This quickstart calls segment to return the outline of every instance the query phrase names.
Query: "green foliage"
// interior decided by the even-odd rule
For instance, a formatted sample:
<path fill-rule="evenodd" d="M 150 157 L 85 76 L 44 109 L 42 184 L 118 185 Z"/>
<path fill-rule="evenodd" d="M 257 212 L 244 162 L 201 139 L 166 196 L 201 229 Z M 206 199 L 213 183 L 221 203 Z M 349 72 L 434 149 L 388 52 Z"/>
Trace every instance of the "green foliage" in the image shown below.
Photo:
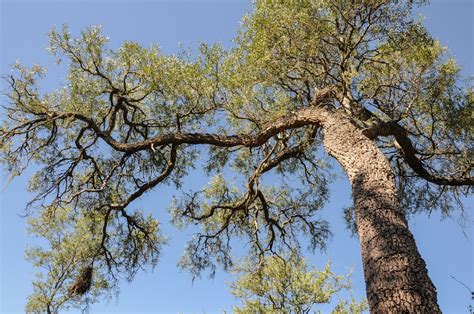
<path fill-rule="evenodd" d="M 317 309 L 318 304 L 330 303 L 335 294 L 343 290 L 349 290 L 351 285 L 348 277 L 336 276 L 330 269 L 329 262 L 322 271 L 308 266 L 305 259 L 295 254 L 291 254 L 286 258 L 279 256 L 270 256 L 256 264 L 248 259 L 241 266 L 235 267 L 234 271 L 241 276 L 232 284 L 232 294 L 243 302 L 243 306 L 234 308 L 235 313 L 308 313 L 312 311 L 320 313 Z M 339 300 L 332 313 L 341 314 L 345 313 L 358 314 L 368 309 L 366 301 L 358 303 L 353 298 L 349 300 Z"/>
<path fill-rule="evenodd" d="M 325 246 L 325 241 L 330 235 L 329 227 L 326 221 L 317 218 L 317 213 L 326 199 L 324 187 L 321 191 L 309 193 L 295 188 L 288 185 L 268 187 L 262 187 L 256 196 L 250 189 L 244 192 L 226 181 L 222 175 L 217 175 L 212 179 L 207 187 L 200 192 L 189 195 L 180 202 L 175 202 L 171 207 L 174 224 L 181 227 L 197 221 L 201 222 L 201 230 L 188 244 L 180 262 L 180 266 L 189 269 L 194 276 L 198 276 L 203 269 L 211 268 L 211 276 L 215 273 L 216 267 L 213 258 L 226 269 L 232 268 L 233 264 L 231 253 L 231 241 L 236 238 L 249 239 L 250 255 L 262 255 L 293 247 L 300 247 L 301 238 L 307 238 L 310 244 L 310 248 L 314 250 Z"/>
<path fill-rule="evenodd" d="M 82 217 L 76 222 L 72 223 L 70 209 L 64 208 L 45 208 L 38 217 L 29 218 L 29 232 L 48 241 L 49 248 L 37 247 L 32 247 L 27 250 L 27 259 L 31 261 L 35 267 L 44 268 L 47 272 L 37 272 L 37 279 L 33 284 L 34 294 L 29 297 L 26 308 L 28 313 L 42 313 L 48 311 L 55 313 L 62 309 L 80 305 L 81 298 L 70 294 L 69 289 L 86 261 L 91 261 L 94 253 L 100 246 L 99 240 L 90 230 L 90 223 L 86 217 Z M 95 265 L 93 284 L 90 290 L 89 299 L 95 300 L 111 288 L 105 274 L 101 273 L 101 269 Z"/>
<path fill-rule="evenodd" d="M 46 246 L 29 247 L 26 255 L 33 265 L 44 270 L 37 273 L 37 279 L 33 284 L 34 294 L 29 297 L 26 308 L 26 312 L 41 313 L 48 311 L 55 313 L 71 307 L 77 307 L 97 301 L 101 297 L 109 295 L 112 291 L 117 290 L 117 274 L 121 271 L 130 281 L 139 269 L 148 264 L 155 265 L 160 252 L 160 247 L 167 241 L 159 235 L 159 223 L 151 217 L 144 217 L 138 212 L 128 218 L 134 221 L 135 225 L 127 226 L 115 213 L 96 211 L 83 212 L 78 215 L 71 207 L 44 207 L 37 216 L 29 218 L 28 222 L 30 234 L 46 240 Z M 73 292 L 71 288 L 88 266 L 93 268 L 92 285 L 86 289 L 87 295 L 83 296 Z"/>

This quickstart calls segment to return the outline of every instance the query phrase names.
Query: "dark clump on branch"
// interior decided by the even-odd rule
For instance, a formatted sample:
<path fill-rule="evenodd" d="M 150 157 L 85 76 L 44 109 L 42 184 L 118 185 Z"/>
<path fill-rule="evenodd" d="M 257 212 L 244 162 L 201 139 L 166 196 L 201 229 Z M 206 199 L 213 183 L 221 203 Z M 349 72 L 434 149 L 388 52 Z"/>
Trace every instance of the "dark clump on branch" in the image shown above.
<path fill-rule="evenodd" d="M 73 295 L 82 295 L 86 293 L 90 289 L 92 281 L 93 268 L 94 267 L 90 266 L 83 269 L 82 269 L 80 274 L 76 279 L 73 285 L 69 288 L 69 292 Z"/>

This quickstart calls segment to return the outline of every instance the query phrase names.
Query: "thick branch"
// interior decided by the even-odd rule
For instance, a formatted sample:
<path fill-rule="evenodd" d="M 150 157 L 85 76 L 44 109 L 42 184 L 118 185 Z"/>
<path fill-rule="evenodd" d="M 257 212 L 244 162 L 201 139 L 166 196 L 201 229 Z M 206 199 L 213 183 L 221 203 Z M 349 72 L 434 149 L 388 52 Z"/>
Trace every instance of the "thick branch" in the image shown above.
<path fill-rule="evenodd" d="M 392 136 L 396 139 L 397 148 L 400 150 L 405 161 L 418 176 L 432 183 L 439 185 L 457 186 L 470 185 L 474 185 L 474 178 L 470 177 L 445 177 L 432 174 L 425 168 L 422 161 L 417 156 L 417 152 L 405 129 L 396 122 L 384 122 L 380 120 L 364 132 L 365 135 L 373 139 L 379 136 Z"/>

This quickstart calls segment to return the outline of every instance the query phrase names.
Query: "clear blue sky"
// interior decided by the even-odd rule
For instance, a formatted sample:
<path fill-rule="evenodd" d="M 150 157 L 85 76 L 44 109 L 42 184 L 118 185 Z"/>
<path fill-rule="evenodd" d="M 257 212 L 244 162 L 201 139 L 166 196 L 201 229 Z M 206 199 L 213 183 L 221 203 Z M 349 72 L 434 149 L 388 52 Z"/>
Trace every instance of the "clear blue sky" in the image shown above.
<path fill-rule="evenodd" d="M 50 70 L 43 85 L 45 89 L 57 87 L 64 78 L 63 72 L 54 66 L 53 59 L 44 51 L 47 44 L 47 34 L 52 25 L 68 23 L 72 32 L 76 33 L 90 25 L 103 25 L 104 33 L 110 37 L 112 47 L 117 47 L 123 40 L 133 40 L 147 46 L 151 43 L 159 43 L 165 53 L 177 52 L 180 43 L 194 48 L 199 41 L 222 43 L 228 47 L 244 12 L 251 10 L 251 1 L 200 1 L 196 0 L 142 1 L 99 0 L 79 1 L 43 1 L 1 0 L 1 74 L 10 73 L 9 65 L 18 59 L 27 65 L 37 63 L 47 66 Z M 119 297 L 91 306 L 92 313 L 104 312 L 119 313 L 155 312 L 174 313 L 179 312 L 210 313 L 230 309 L 235 302 L 226 284 L 232 279 L 224 273 L 218 273 L 214 280 L 209 280 L 205 277 L 192 283 L 190 275 L 177 269 L 175 265 L 190 232 L 179 232 L 166 224 L 169 219 L 166 211 L 167 203 L 173 193 L 180 195 L 171 189 L 160 189 L 148 194 L 139 201 L 139 207 L 150 209 L 165 225 L 165 231 L 171 239 L 157 267 L 153 272 L 139 273 L 133 283 L 123 283 Z M 471 223 L 466 230 L 466 238 L 457 223 L 450 219 L 441 221 L 439 215 L 434 214 L 430 217 L 423 215 L 412 218 L 410 224 L 420 251 L 428 266 L 429 273 L 437 288 L 440 306 L 445 313 L 466 313 L 470 298 L 468 291 L 450 277 L 455 276 L 473 289 L 473 229 Z M 26 236 L 24 220 L 19 217 L 26 203 L 32 196 L 26 192 L 27 178 L 32 174 L 30 170 L 10 184 L 7 189 L 0 192 L 1 218 L 1 266 L 0 309 L 1 313 L 23 312 L 26 297 L 31 291 L 31 284 L 35 270 L 24 259 L 24 248 L 34 240 Z M 474 74 L 474 21 L 474 0 L 431 0 L 432 4 L 419 10 L 425 17 L 429 30 L 444 44 L 449 44 L 451 52 L 465 69 L 465 76 Z M 365 295 L 358 241 L 350 236 L 343 223 L 341 208 L 350 205 L 350 192 L 348 182 L 341 173 L 339 180 L 334 184 L 332 196 L 322 215 L 331 222 L 334 234 L 326 253 L 311 257 L 312 263 L 322 266 L 331 256 L 334 272 L 342 274 L 353 268 L 353 279 L 356 298 Z M 205 183 L 198 172 L 191 175 L 185 189 L 197 189 Z M 7 175 L 3 172 L 0 177 L 2 190 Z M 472 218 L 472 205 L 468 205 L 468 211 Z"/>

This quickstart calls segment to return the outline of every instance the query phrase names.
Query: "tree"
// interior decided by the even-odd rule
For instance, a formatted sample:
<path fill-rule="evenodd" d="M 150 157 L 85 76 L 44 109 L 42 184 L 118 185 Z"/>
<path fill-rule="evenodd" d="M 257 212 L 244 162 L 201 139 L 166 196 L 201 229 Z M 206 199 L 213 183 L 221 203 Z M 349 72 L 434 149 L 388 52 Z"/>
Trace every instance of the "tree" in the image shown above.
<path fill-rule="evenodd" d="M 87 248 L 51 243 L 47 251 L 32 251 L 32 257 L 48 269 L 44 291 L 69 291 L 85 268 L 93 267 L 91 288 L 106 292 L 114 288 L 121 274 L 131 279 L 138 269 L 155 262 L 164 241 L 155 218 L 132 208 L 134 200 L 162 184 L 174 184 L 178 189 L 187 173 L 202 162 L 213 178 L 204 190 L 186 195 L 172 204 L 173 218 L 177 225 L 200 224 L 201 231 L 191 240 L 180 264 L 197 275 L 205 268 L 215 269 L 216 262 L 226 269 L 232 266 L 231 239 L 240 237 L 250 242 L 248 255 L 262 260 L 270 253 L 301 250 L 301 235 L 311 239 L 313 249 L 322 246 L 329 232 L 326 222 L 316 219 L 317 211 L 327 198 L 330 173 L 321 151 L 321 146 L 340 163 L 351 181 L 354 205 L 346 214 L 353 218 L 361 244 L 368 302 L 372 312 L 439 312 L 434 288 L 407 224 L 406 215 L 412 212 L 439 210 L 448 214 L 461 205 L 460 198 L 469 193 L 472 183 L 472 109 L 474 88 L 461 78 L 455 61 L 411 14 L 413 1 L 375 0 L 257 1 L 253 13 L 245 17 L 234 48 L 229 50 L 203 44 L 198 55 L 165 56 L 155 47 L 145 48 L 128 41 L 115 52 L 106 47 L 107 40 L 96 27 L 90 28 L 75 39 L 66 29 L 51 32 L 50 51 L 60 58 L 68 59 L 68 85 L 47 93 L 41 93 L 36 80 L 45 73 L 39 65 L 29 69 L 17 65 L 18 74 L 7 78 L 10 84 L 10 102 L 0 132 L 1 159 L 13 176 L 19 174 L 32 162 L 40 167 L 29 186 L 38 196 L 29 204 L 32 217 L 45 217 L 44 226 L 61 224 L 61 213 L 67 212 L 68 227 L 53 229 L 54 239 L 81 237 L 81 225 L 87 225 L 93 238 L 80 240 Z M 78 258 L 62 276 L 51 270 L 67 268 L 61 253 L 78 250 Z M 77 300 L 78 294 L 61 292 L 66 299 L 61 306 Z M 262 177 L 271 174 L 281 177 L 270 185 Z M 302 184 L 290 184 L 297 177 Z M 233 170 L 234 180 L 226 175 Z M 56 297 L 47 293 L 49 302 Z"/>
<path fill-rule="evenodd" d="M 316 310 L 315 305 L 323 303 L 329 303 L 335 294 L 344 289 L 350 289 L 351 285 L 347 277 L 337 276 L 331 271 L 329 262 L 321 272 L 312 266 L 309 270 L 305 259 L 293 254 L 286 258 L 279 256 L 271 256 L 264 259 L 261 264 L 256 267 L 254 263 L 248 260 L 234 269 L 240 276 L 232 285 L 232 294 L 242 301 L 244 307 L 234 307 L 234 313 L 309 313 Z M 349 313 L 354 314 L 362 314 L 368 307 L 365 301 L 358 303 L 352 297 L 350 301 L 341 299 L 332 312 L 339 314 Z"/>

